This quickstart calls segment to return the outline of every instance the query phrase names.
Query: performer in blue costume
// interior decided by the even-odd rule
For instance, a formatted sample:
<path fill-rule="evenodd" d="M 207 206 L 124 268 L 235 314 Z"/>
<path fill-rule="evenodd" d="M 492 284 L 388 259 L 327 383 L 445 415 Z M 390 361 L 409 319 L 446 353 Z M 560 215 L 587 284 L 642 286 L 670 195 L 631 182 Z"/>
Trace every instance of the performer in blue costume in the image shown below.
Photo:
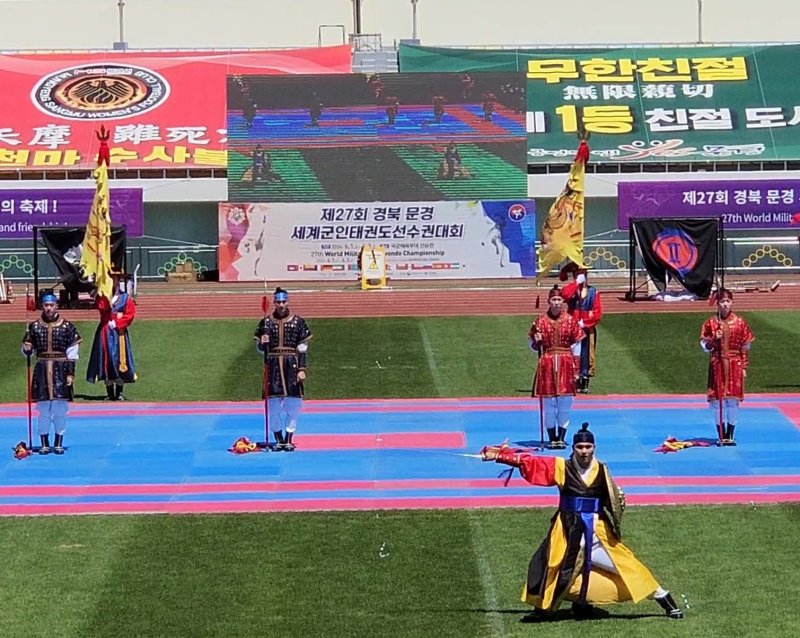
<path fill-rule="evenodd" d="M 128 290 L 124 273 L 111 271 L 114 292 L 110 300 L 100 294 L 96 300 L 96 307 L 100 313 L 100 322 L 95 334 L 86 377 L 88 382 L 93 383 L 100 381 L 104 382 L 109 400 L 125 401 L 123 392 L 124 384 L 135 382 L 137 378 L 130 338 L 129 328 L 135 317 L 136 311 L 136 304 Z"/>

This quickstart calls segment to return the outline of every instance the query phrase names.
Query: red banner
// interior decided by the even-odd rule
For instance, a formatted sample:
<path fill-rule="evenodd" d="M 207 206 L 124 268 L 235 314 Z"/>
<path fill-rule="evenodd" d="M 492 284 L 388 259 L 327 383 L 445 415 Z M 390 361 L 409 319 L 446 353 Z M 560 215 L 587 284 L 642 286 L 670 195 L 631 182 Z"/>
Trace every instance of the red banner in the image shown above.
<path fill-rule="evenodd" d="M 0 169 L 70 170 L 94 166 L 98 143 L 95 133 L 102 123 L 110 133 L 111 168 L 226 168 L 226 75 L 258 75 L 343 73 L 351 72 L 351 47 L 345 46 L 245 52 L 109 52 L 74 54 L 0 54 Z"/>

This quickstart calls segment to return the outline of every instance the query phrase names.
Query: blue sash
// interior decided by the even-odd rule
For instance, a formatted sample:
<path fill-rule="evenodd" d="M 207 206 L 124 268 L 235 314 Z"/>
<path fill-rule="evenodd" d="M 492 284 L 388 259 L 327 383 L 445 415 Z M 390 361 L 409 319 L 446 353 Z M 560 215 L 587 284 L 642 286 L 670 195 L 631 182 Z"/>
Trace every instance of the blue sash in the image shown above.
<path fill-rule="evenodd" d="M 582 575 L 582 582 L 579 597 L 579 603 L 585 603 L 592 563 L 591 559 L 594 531 L 594 514 L 601 512 L 601 499 L 570 496 L 562 496 L 560 500 L 559 509 L 562 511 L 569 511 L 579 513 L 584 527 L 585 560 Z"/>

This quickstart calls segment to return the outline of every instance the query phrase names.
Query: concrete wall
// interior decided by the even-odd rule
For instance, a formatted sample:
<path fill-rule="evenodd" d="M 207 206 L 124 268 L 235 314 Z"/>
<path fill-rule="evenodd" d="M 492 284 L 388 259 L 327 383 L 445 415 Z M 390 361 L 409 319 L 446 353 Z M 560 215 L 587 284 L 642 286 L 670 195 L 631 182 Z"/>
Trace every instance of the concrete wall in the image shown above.
<path fill-rule="evenodd" d="M 704 42 L 765 41 L 800 41 L 800 4 L 795 0 L 673 0 L 664 3 L 651 0 L 573 0 L 569 3 L 536 0 L 418 0 L 418 34 L 424 45 L 478 45 L 697 42 L 701 31 Z M 210 47 L 281 47 L 316 46 L 320 24 L 343 24 L 347 33 L 353 32 L 353 12 L 350 0 L 124 0 L 124 38 L 134 48 Z M 0 0 L 1 49 L 108 48 L 119 38 L 119 0 Z M 382 33 L 384 44 L 412 36 L 412 5 L 410 0 L 362 0 L 362 30 L 366 33 Z M 325 29 L 325 43 L 336 44 L 337 31 Z M 698 12 L 702 5 L 702 29 L 698 24 Z"/>

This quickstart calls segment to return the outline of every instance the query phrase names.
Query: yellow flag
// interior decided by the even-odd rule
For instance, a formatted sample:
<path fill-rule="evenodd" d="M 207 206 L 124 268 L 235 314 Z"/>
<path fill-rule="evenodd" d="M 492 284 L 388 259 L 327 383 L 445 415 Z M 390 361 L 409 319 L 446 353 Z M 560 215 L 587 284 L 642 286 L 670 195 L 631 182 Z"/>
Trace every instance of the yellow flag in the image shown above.
<path fill-rule="evenodd" d="M 585 167 L 589 157 L 589 146 L 584 138 L 580 144 L 571 168 L 566 185 L 551 207 L 544 223 L 538 255 L 538 269 L 537 280 L 546 274 L 550 269 L 566 259 L 583 267 Z"/>
<path fill-rule="evenodd" d="M 110 299 L 113 292 L 113 284 L 109 273 L 113 266 L 111 259 L 111 224 L 109 204 L 109 189 L 107 165 L 102 163 L 95 169 L 96 190 L 82 245 L 82 252 L 80 264 L 87 279 L 94 281 L 98 294 Z"/>

